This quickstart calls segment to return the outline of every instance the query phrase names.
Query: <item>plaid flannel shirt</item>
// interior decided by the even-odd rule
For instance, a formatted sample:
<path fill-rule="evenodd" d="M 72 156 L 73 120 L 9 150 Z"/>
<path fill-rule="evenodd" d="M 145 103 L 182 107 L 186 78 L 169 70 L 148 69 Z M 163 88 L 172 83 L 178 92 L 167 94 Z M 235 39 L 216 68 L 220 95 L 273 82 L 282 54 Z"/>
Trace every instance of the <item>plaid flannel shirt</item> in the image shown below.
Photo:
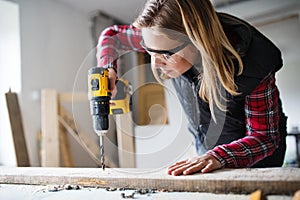
<path fill-rule="evenodd" d="M 252 94 L 246 96 L 244 108 L 245 112 L 245 122 L 246 130 L 247 130 L 244 137 L 229 144 L 218 145 L 207 153 L 218 159 L 221 163 L 223 167 L 249 167 L 266 157 L 272 154 L 279 145 L 279 139 L 278 122 L 279 124 L 278 109 L 279 93 L 275 83 L 275 75 L 271 73 L 250 93 Z M 130 25 L 125 25 L 119 26 L 115 25 L 104 30 L 99 38 L 97 49 L 97 64 L 100 68 L 110 63 L 113 63 L 113 67 L 118 68 L 116 63 L 121 51 L 132 50 L 141 52 L 145 52 L 140 44 L 141 38 L 141 31 L 138 29 Z"/>
<path fill-rule="evenodd" d="M 130 50 L 141 52 L 145 52 L 145 50 L 141 47 L 140 42 L 142 37 L 140 30 L 131 25 L 114 25 L 116 26 L 109 27 L 103 31 L 100 36 L 98 41 L 96 57 L 97 57 L 97 67 L 101 67 L 112 64 L 115 69 L 117 69 L 117 60 L 123 51 Z"/>

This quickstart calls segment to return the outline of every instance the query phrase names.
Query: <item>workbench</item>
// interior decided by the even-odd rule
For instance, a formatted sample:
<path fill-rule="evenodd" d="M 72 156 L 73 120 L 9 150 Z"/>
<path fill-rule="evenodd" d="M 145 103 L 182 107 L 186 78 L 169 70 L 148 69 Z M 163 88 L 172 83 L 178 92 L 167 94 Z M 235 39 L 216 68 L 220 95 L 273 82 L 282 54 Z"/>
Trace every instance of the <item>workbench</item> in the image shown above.
<path fill-rule="evenodd" d="M 0 169 L 0 184 L 13 184 L 36 185 L 64 185 L 69 184 L 74 185 L 78 185 L 86 187 L 115 188 L 124 188 L 139 189 L 143 188 L 179 192 L 195 192 L 218 193 L 226 194 L 230 193 L 241 194 L 248 194 L 260 189 L 264 194 L 283 195 L 293 195 L 294 192 L 300 189 L 300 168 L 276 168 L 226 169 L 218 170 L 212 173 L 202 174 L 200 173 L 187 176 L 175 176 L 167 175 L 165 170 L 149 169 L 144 169 L 108 168 L 103 171 L 99 168 L 50 168 L 28 167 L 20 167 L 14 168 L 8 167 L 4 167 Z"/>

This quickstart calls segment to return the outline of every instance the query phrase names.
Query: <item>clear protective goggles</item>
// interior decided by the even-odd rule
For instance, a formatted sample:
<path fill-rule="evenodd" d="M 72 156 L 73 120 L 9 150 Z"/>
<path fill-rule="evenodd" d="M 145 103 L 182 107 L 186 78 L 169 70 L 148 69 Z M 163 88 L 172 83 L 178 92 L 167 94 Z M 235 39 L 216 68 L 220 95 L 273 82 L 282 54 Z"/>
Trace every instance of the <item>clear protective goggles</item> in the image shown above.
<path fill-rule="evenodd" d="M 172 49 L 166 50 L 157 50 L 146 47 L 144 43 L 144 40 L 141 40 L 140 44 L 146 51 L 148 53 L 152 56 L 155 56 L 157 54 L 161 55 L 164 59 L 164 60 L 169 62 L 176 63 L 175 59 L 173 58 L 172 57 L 172 56 L 180 51 L 186 47 L 189 43 L 190 42 L 186 42 L 181 45 L 178 46 Z"/>

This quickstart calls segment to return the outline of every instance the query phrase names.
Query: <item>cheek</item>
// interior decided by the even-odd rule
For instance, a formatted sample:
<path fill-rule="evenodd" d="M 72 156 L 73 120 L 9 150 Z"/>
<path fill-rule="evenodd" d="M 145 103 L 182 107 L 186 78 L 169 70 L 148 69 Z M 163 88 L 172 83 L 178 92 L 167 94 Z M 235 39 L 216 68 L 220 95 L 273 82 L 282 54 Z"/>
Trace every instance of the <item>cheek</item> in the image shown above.
<path fill-rule="evenodd" d="M 160 68 L 162 72 L 172 78 L 178 77 L 179 76 L 188 70 L 191 66 L 191 64 L 184 58 L 180 56 L 175 57 L 175 63 L 170 62 L 166 62 L 159 59 L 154 56 L 151 56 L 151 64 L 153 68 Z"/>
<path fill-rule="evenodd" d="M 190 64 L 191 65 L 195 65 L 193 64 L 199 63 L 201 62 L 201 58 L 199 50 L 197 49 L 193 46 L 189 45 L 185 50 L 184 48 L 183 54 L 184 54 L 183 58 L 185 59 L 185 62 Z"/>
<path fill-rule="evenodd" d="M 189 62 L 185 59 L 186 58 L 180 57 L 176 60 L 178 62 L 174 63 L 173 67 L 171 67 L 179 73 L 182 74 L 188 70 L 188 69 L 193 65 Z"/>
<path fill-rule="evenodd" d="M 172 66 L 169 67 L 173 69 L 172 70 L 176 71 L 177 73 L 182 74 L 184 72 L 184 68 L 182 64 L 184 63 L 181 62 L 177 62 L 177 63 L 172 65 Z"/>

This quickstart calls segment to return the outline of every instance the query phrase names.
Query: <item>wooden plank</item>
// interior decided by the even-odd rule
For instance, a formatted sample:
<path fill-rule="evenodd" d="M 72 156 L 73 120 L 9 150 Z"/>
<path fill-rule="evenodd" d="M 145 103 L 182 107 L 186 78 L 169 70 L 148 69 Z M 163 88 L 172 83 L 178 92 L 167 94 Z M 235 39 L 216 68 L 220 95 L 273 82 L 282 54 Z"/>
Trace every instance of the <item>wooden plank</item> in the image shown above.
<path fill-rule="evenodd" d="M 124 114 L 120 115 L 116 115 L 116 122 L 117 136 L 118 146 L 119 164 L 121 168 L 133 168 L 136 166 L 135 145 L 135 141 L 133 127 L 132 113 L 131 112 Z"/>
<path fill-rule="evenodd" d="M 52 89 L 46 89 L 42 90 L 41 101 L 41 114 L 42 132 L 41 155 L 41 167 L 57 167 L 60 165 L 59 148 L 59 136 L 58 113 L 58 105 L 57 92 Z"/>
<path fill-rule="evenodd" d="M 94 187 L 114 187 L 116 188 L 123 187 L 135 189 L 143 188 L 173 191 L 202 192 L 217 193 L 229 193 L 248 194 L 259 189 L 265 194 L 286 194 L 290 195 L 297 191 L 300 187 L 300 168 L 270 168 L 248 169 L 225 169 L 216 171 L 212 173 L 202 174 L 196 174 L 188 176 L 178 176 L 176 177 L 166 174 L 165 170 L 161 171 L 157 171 L 149 169 L 117 169 L 111 168 L 104 171 L 94 168 L 23 168 L 1 168 L 0 173 L 0 183 L 7 184 L 29 184 L 34 185 L 63 184 L 73 184 Z"/>
<path fill-rule="evenodd" d="M 5 94 L 6 98 L 7 107 L 10 121 L 12 134 L 16 156 L 17 166 L 22 167 L 26 167 L 30 166 L 29 156 L 28 153 L 24 131 L 22 119 L 22 117 L 19 104 L 17 94 L 12 92 L 9 89 L 9 92 Z"/>
<path fill-rule="evenodd" d="M 266 200 L 264 196 L 263 195 L 261 190 L 258 190 L 250 194 L 250 200 Z"/>
<path fill-rule="evenodd" d="M 59 127 L 59 138 L 60 150 L 62 162 L 64 167 L 74 167 L 74 165 L 72 153 L 68 136 L 66 132 L 68 131 L 64 128 L 64 126 L 60 124 Z"/>
<path fill-rule="evenodd" d="M 137 64 L 138 66 L 142 66 L 143 67 L 138 67 L 137 70 L 138 70 L 137 73 L 138 73 L 137 77 L 138 81 L 138 85 L 141 85 L 146 82 L 146 72 L 145 67 L 149 67 L 147 66 L 143 66 L 148 64 L 145 58 L 145 53 L 137 52 Z"/>

